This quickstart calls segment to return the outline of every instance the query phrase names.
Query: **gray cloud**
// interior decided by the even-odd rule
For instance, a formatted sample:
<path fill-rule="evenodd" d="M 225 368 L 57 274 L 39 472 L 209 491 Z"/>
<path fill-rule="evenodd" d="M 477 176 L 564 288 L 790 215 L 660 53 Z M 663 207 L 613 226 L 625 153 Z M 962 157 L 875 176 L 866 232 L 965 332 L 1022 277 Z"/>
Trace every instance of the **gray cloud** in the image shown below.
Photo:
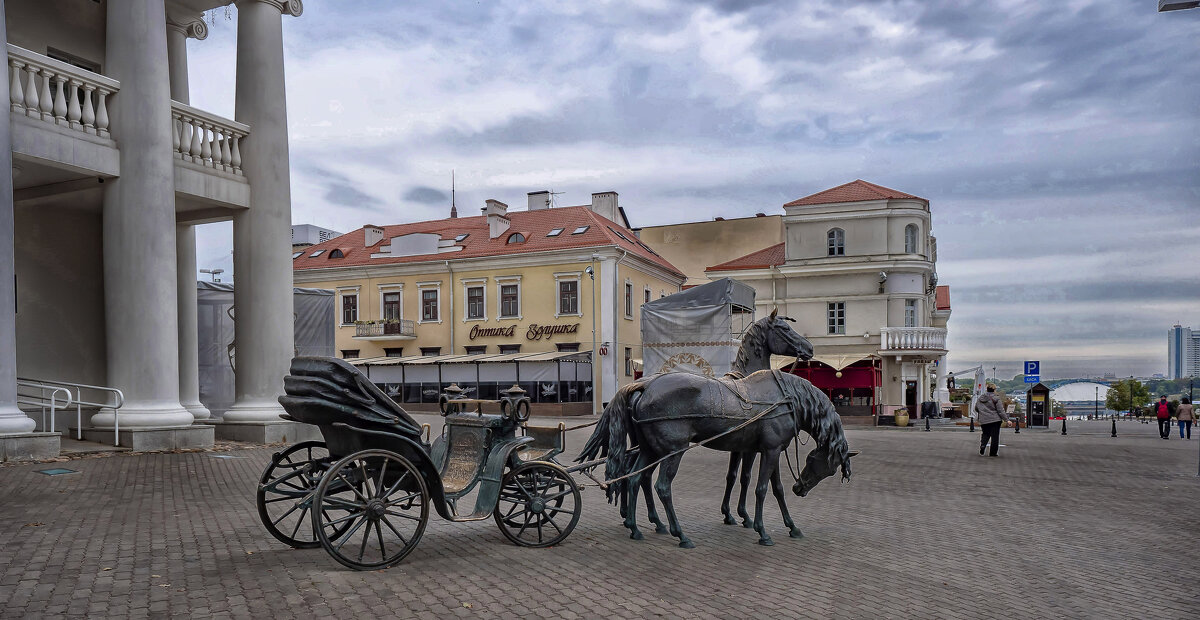
<path fill-rule="evenodd" d="M 358 209 L 372 209 L 383 205 L 381 200 L 364 192 L 353 186 L 341 183 L 331 183 L 328 188 L 323 198 L 332 203 Z"/>
<path fill-rule="evenodd" d="M 423 186 L 410 188 L 403 196 L 403 200 L 425 204 L 442 204 L 448 202 L 450 197 L 447 193 L 434 188 Z"/>

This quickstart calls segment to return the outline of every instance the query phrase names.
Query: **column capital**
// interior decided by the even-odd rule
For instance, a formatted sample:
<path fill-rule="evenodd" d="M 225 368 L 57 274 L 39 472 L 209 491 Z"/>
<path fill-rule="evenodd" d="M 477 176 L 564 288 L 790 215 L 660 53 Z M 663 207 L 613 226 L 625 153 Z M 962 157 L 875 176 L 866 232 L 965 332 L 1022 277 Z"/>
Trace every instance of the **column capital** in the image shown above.
<path fill-rule="evenodd" d="M 176 21 L 169 16 L 166 22 L 167 29 L 181 33 L 187 38 L 193 38 L 197 40 L 205 40 L 208 35 L 208 27 L 202 18 L 195 18 Z"/>
<path fill-rule="evenodd" d="M 294 17 L 298 17 L 302 15 L 303 11 L 303 4 L 302 0 L 236 0 L 236 4 L 246 4 L 254 2 L 260 2 L 271 6 L 281 11 Z"/>

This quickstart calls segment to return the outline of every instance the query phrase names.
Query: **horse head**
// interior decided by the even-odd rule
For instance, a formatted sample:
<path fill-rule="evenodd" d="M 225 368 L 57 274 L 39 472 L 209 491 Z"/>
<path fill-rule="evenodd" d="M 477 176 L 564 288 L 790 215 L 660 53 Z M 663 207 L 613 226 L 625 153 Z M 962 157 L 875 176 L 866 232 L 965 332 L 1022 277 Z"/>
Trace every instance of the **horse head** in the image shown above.
<path fill-rule="evenodd" d="M 859 455 L 859 451 L 850 451 L 844 437 L 837 440 L 830 445 L 817 447 L 808 454 L 805 465 L 798 480 L 793 486 L 793 491 L 796 495 L 804 497 L 822 480 L 834 474 L 840 466 L 843 481 L 848 481 L 851 476 L 850 460 L 854 456 Z"/>
<path fill-rule="evenodd" d="M 767 345 L 771 354 L 798 358 L 802 360 L 808 360 L 812 358 L 814 350 L 811 342 L 794 330 L 790 324 L 794 319 L 784 316 L 779 316 L 777 307 L 766 320 Z"/>

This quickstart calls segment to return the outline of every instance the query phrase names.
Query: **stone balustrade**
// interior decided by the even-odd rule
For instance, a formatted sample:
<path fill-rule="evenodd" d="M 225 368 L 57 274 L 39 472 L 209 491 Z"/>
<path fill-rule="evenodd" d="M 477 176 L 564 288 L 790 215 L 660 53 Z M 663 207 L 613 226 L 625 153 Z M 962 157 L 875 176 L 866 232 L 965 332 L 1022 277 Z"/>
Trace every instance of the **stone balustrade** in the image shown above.
<path fill-rule="evenodd" d="M 881 329 L 881 350 L 890 351 L 941 351 L 945 350 L 947 330 L 943 328 L 925 327 L 886 327 Z"/>
<path fill-rule="evenodd" d="M 12 111 L 49 123 L 105 138 L 110 137 L 107 99 L 120 89 L 118 81 L 8 43 L 10 77 L 10 100 Z"/>
<path fill-rule="evenodd" d="M 172 101 L 172 112 L 174 132 L 173 139 L 173 147 L 178 158 L 204 166 L 242 176 L 240 142 L 250 131 L 249 126 L 211 114 L 176 101 Z"/>

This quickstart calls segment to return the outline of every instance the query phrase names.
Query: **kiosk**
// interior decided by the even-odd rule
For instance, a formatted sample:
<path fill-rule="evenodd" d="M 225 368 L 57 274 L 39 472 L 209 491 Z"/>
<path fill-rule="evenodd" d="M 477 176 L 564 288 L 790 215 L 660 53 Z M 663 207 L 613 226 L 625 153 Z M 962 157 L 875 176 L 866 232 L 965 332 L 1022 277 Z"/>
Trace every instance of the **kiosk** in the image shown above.
<path fill-rule="evenodd" d="M 1049 427 L 1051 408 L 1050 388 L 1041 383 L 1037 383 L 1027 391 L 1027 401 L 1026 405 L 1027 417 L 1027 426 L 1032 427 Z"/>

